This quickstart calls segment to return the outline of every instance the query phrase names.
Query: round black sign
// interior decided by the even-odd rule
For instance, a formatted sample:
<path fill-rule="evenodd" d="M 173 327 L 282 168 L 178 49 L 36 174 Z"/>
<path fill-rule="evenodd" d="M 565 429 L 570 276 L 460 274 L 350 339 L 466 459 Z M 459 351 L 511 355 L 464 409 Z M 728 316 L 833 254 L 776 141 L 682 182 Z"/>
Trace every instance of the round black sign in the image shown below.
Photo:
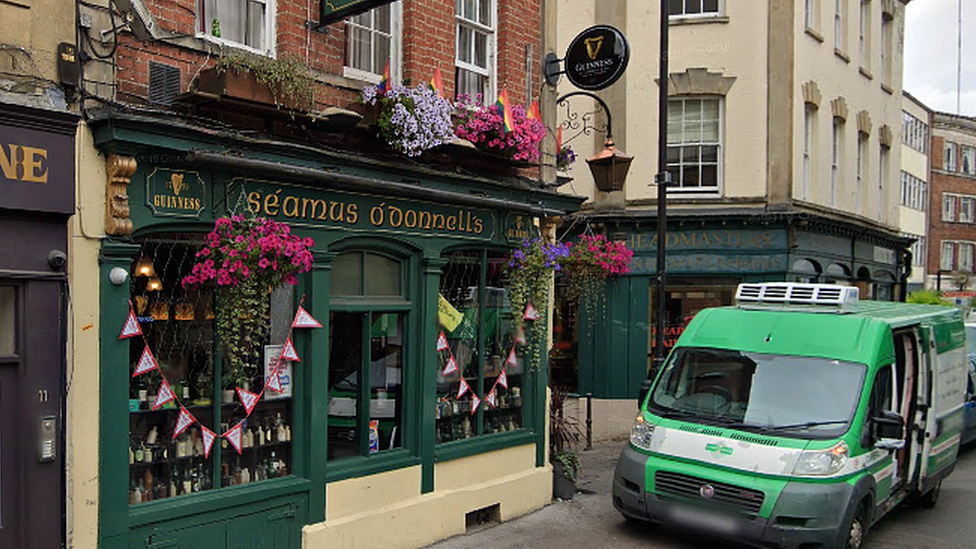
<path fill-rule="evenodd" d="M 629 46 L 625 37 L 620 31 L 613 27 L 605 25 L 598 25 L 589 28 L 577 35 L 567 49 L 564 62 L 566 75 L 570 82 L 577 87 L 586 90 L 601 90 L 613 84 L 623 73 L 629 61 Z"/>

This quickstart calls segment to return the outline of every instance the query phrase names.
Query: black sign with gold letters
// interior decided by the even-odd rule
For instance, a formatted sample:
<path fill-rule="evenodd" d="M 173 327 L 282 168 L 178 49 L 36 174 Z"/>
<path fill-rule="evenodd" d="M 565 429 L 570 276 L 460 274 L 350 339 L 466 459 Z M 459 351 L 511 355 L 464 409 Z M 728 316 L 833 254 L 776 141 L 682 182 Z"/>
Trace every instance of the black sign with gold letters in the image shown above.
<path fill-rule="evenodd" d="M 614 27 L 603 25 L 596 25 L 585 30 L 575 37 L 567 49 L 564 62 L 566 76 L 574 86 L 584 90 L 601 90 L 613 84 L 625 72 L 629 59 L 629 45 L 624 35 Z"/>
<path fill-rule="evenodd" d="M 77 124 L 77 115 L 70 113 L 49 112 L 0 104 L 0 184 L 0 209 L 56 213 L 70 215 L 74 213 L 75 158 L 74 151 L 74 135 Z"/>
<path fill-rule="evenodd" d="M 156 217 L 175 217 L 198 218 L 206 206 L 206 187 L 197 172 L 187 171 L 179 171 L 156 168 L 146 177 L 146 204 Z"/>

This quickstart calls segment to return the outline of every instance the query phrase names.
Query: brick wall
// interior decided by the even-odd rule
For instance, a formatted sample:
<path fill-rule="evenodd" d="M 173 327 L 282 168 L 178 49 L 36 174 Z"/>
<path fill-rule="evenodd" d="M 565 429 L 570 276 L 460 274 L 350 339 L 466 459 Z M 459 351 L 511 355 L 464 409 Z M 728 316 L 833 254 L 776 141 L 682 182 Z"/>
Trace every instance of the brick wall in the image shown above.
<path fill-rule="evenodd" d="M 928 273 L 934 275 L 941 267 L 941 246 L 943 241 L 950 240 L 976 242 L 976 223 L 946 222 L 942 221 L 943 198 L 946 193 L 976 197 L 976 178 L 959 174 L 950 174 L 934 171 L 930 175 L 929 239 L 928 254 Z M 941 144 L 942 138 L 933 138 L 933 166 L 935 166 L 935 155 L 939 156 L 939 166 L 941 166 Z M 936 140 L 940 141 L 940 148 L 936 150 L 935 145 Z"/>
<path fill-rule="evenodd" d="M 329 80 L 332 84 L 322 84 L 315 97 L 318 108 L 330 105 L 345 106 L 355 100 L 363 83 L 333 78 L 342 75 L 345 55 L 345 25 L 340 22 L 328 26 L 325 33 L 307 30 L 307 20 L 318 21 L 320 0 L 278 0 L 276 13 L 277 55 L 294 56 L 305 60 L 321 80 Z M 455 26 L 455 0 L 402 0 L 403 10 L 402 50 L 403 54 L 402 76 L 405 84 L 415 85 L 429 82 L 435 66 L 441 69 L 446 96 L 454 97 Z M 540 0 L 497 0 L 497 86 L 499 90 L 507 88 L 514 104 L 526 104 L 538 97 L 541 47 Z M 182 90 L 187 91 L 201 70 L 212 65 L 222 52 L 229 53 L 234 49 L 210 43 L 191 47 L 182 47 L 166 42 L 142 42 L 125 33 L 120 38 L 116 57 L 117 65 L 118 101 L 144 104 L 148 99 L 148 69 L 150 59 L 180 68 Z M 193 35 L 196 30 L 196 0 L 146 0 L 159 30 L 182 35 Z M 532 67 L 533 98 L 526 99 L 526 47 L 532 44 L 536 66 Z"/>

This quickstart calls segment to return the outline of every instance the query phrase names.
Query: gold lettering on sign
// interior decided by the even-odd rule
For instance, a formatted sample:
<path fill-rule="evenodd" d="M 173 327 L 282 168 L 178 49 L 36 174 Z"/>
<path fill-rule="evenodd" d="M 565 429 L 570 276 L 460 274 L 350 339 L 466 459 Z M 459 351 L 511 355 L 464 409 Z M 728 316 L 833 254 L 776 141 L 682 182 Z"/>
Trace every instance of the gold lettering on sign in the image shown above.
<path fill-rule="evenodd" d="M 129 218 L 129 207 L 127 191 L 131 176 L 135 173 L 138 164 L 134 158 L 115 155 L 111 155 L 106 159 L 107 189 L 105 232 L 110 235 L 125 236 L 131 234 L 133 227 L 132 222 Z"/>
<path fill-rule="evenodd" d="M 24 182 L 43 183 L 48 183 L 48 171 L 47 162 L 48 150 L 24 145 L 8 144 L 5 150 L 4 145 L 0 142 L 0 168 L 5 178 L 14 181 L 19 180 Z"/>
<path fill-rule="evenodd" d="M 178 173 L 171 174 L 170 185 L 173 189 L 173 193 L 178 197 L 184 187 L 184 174 Z"/>

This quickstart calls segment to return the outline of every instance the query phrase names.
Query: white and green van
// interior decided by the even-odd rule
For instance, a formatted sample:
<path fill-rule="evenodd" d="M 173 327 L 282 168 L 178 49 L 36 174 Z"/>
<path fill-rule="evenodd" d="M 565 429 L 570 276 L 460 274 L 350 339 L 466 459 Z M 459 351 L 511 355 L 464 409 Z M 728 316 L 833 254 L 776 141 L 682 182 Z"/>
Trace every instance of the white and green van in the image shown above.
<path fill-rule="evenodd" d="M 911 499 L 926 507 L 936 504 L 942 480 L 953 470 L 958 453 L 967 378 L 964 325 L 958 308 L 858 300 L 858 288 L 818 284 L 766 283 L 739 285 L 734 306 L 701 310 L 687 326 L 643 400 L 628 444 L 618 460 L 613 481 L 613 504 L 628 519 L 662 522 L 699 529 L 758 545 L 804 549 L 859 548 L 870 527 L 903 499 Z"/>

